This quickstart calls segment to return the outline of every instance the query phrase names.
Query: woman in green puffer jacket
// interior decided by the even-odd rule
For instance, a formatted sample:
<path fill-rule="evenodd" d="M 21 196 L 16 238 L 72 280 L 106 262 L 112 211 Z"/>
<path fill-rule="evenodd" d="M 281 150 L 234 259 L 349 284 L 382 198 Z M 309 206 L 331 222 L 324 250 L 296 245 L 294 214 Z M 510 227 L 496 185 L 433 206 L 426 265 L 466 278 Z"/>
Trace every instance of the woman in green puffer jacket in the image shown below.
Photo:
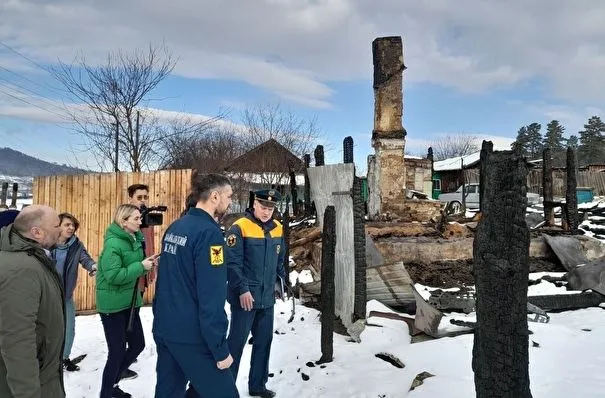
<path fill-rule="evenodd" d="M 117 386 L 121 378 L 135 378 L 137 374 L 128 368 L 142 351 L 145 345 L 143 330 L 138 310 L 142 304 L 142 297 L 135 289 L 138 279 L 152 269 L 157 260 L 157 256 L 145 258 L 142 246 L 143 236 L 140 231 L 141 217 L 139 209 L 135 205 L 126 204 L 118 207 L 112 223 L 105 232 L 104 245 L 99 259 L 96 283 L 96 296 L 97 310 L 101 318 L 108 348 L 108 358 L 104 369 L 100 396 L 101 398 L 122 397 L 131 397 Z M 136 301 L 131 328 L 127 333 L 133 297 Z"/>

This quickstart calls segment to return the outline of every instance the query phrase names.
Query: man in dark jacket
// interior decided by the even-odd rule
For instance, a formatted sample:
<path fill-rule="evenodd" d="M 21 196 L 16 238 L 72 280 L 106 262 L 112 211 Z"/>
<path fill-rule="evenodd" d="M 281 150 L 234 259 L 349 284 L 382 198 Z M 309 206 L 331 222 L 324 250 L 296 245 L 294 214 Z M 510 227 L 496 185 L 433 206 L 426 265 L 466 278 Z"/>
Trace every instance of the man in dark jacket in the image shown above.
<path fill-rule="evenodd" d="M 231 319 L 228 339 L 229 349 L 234 358 L 233 373 L 237 377 L 241 356 L 250 332 L 253 340 L 248 386 L 250 395 L 268 398 L 275 396 L 274 392 L 266 388 L 273 329 L 275 294 L 276 283 L 281 287 L 285 283 L 283 229 L 281 223 L 273 219 L 276 202 L 281 198 L 280 193 L 274 190 L 255 191 L 253 208 L 247 210 L 245 216 L 235 221 L 227 233 L 228 299 L 231 309 Z"/>
<path fill-rule="evenodd" d="M 192 178 L 192 191 L 197 195 L 197 205 L 170 225 L 163 238 L 153 305 L 153 332 L 157 350 L 157 379 L 155 398 L 184 397 L 188 380 L 198 396 L 213 398 L 239 398 L 233 375 L 229 368 L 233 360 L 229 352 L 226 340 L 228 321 L 225 311 L 227 272 L 224 250 L 224 238 L 219 225 L 215 220 L 227 211 L 231 203 L 232 189 L 229 179 L 223 175 L 211 174 Z"/>
<path fill-rule="evenodd" d="M 59 219 L 56 211 L 48 206 L 32 205 L 22 210 L 12 224 L 0 230 L 0 398 L 65 398 L 63 380 L 62 357 L 65 327 L 62 283 L 50 257 L 50 250 L 56 243 L 60 234 Z"/>

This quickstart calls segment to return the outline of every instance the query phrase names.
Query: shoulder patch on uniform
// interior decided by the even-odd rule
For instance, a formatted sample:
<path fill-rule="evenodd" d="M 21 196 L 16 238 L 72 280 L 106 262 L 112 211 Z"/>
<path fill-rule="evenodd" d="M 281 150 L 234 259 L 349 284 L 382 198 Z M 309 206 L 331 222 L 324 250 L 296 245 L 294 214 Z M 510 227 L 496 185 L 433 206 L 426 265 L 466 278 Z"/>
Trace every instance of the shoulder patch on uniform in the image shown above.
<path fill-rule="evenodd" d="M 227 246 L 232 247 L 234 247 L 237 242 L 237 237 L 235 234 L 231 234 L 227 236 L 226 240 Z"/>
<path fill-rule="evenodd" d="M 224 259 L 223 246 L 219 245 L 215 246 L 210 246 L 210 261 L 211 265 L 215 266 L 219 266 L 223 264 L 224 263 Z"/>

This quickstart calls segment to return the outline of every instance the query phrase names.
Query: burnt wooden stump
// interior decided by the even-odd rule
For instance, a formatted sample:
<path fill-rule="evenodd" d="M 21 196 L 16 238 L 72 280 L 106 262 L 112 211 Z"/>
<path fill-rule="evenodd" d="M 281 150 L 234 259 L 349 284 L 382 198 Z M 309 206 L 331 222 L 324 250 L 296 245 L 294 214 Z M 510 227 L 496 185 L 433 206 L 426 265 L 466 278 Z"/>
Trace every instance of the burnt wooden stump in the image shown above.
<path fill-rule="evenodd" d="M 542 175 L 543 193 L 543 201 L 544 203 L 553 201 L 553 180 L 552 161 L 551 152 L 549 148 L 545 148 L 543 152 L 543 171 Z M 544 218 L 548 226 L 554 226 L 554 208 L 551 206 L 544 205 Z"/>
<path fill-rule="evenodd" d="M 289 174 L 290 184 L 290 189 L 292 201 L 292 207 L 294 217 L 298 216 L 299 212 L 298 207 L 298 192 L 296 182 L 296 175 L 294 171 L 290 170 Z"/>
<path fill-rule="evenodd" d="M 346 163 L 353 163 L 354 161 L 354 144 L 353 139 L 350 135 L 343 140 L 343 162 Z"/>
<path fill-rule="evenodd" d="M 321 289 L 321 303 L 320 307 L 321 313 L 321 349 L 322 355 L 318 363 L 322 363 L 331 362 L 333 358 L 333 337 L 335 317 L 335 258 L 336 236 L 336 214 L 334 206 L 327 206 L 324 214 L 322 240 Z"/>
<path fill-rule="evenodd" d="M 575 153 L 572 147 L 568 147 L 567 152 L 566 177 L 566 201 L 567 209 L 566 218 L 568 230 L 573 233 L 577 233 L 579 224 L 578 207 L 576 192 L 577 188 L 576 165 Z"/>
<path fill-rule="evenodd" d="M 317 145 L 314 152 L 315 164 L 316 167 L 323 166 L 325 165 L 325 162 L 324 149 L 322 145 Z"/>
<path fill-rule="evenodd" d="M 474 242 L 474 272 L 477 295 L 476 302 L 477 325 L 475 332 L 472 363 L 475 379 L 476 398 L 531 398 L 529 375 L 527 303 L 530 235 L 525 219 L 527 202 L 526 191 L 527 166 L 523 158 L 511 151 L 493 152 L 492 143 L 484 141 L 481 152 L 481 181 L 483 185 L 481 201 L 482 217 L 478 226 Z"/>
<path fill-rule="evenodd" d="M 307 217 L 312 214 L 312 210 L 310 196 L 310 183 L 307 170 L 310 166 L 310 162 L 311 158 L 310 154 L 305 154 L 304 157 L 305 168 L 304 177 L 304 215 Z"/>
<path fill-rule="evenodd" d="M 366 274 L 366 248 L 365 225 L 365 210 L 362 192 L 362 184 L 360 178 L 354 176 L 353 189 L 353 227 L 355 275 L 355 280 L 354 317 L 353 321 L 366 318 L 367 289 Z"/>
<path fill-rule="evenodd" d="M 284 252 L 284 256 L 283 265 L 285 272 L 286 280 L 284 281 L 285 287 L 291 287 L 290 276 L 290 263 L 289 259 L 290 255 L 290 221 L 289 206 L 289 202 L 287 199 L 283 218 L 283 226 Z"/>

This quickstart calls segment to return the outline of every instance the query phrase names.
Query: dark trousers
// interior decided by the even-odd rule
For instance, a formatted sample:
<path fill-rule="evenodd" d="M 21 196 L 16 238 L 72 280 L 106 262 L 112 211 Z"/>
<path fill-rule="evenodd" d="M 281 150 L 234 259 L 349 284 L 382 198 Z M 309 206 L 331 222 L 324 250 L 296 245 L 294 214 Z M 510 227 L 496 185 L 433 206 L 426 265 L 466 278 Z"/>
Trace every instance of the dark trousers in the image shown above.
<path fill-rule="evenodd" d="M 129 367 L 135 359 L 143 350 L 145 346 L 144 335 L 138 309 L 137 307 L 133 319 L 132 329 L 129 333 L 127 330 L 130 313 L 130 308 L 116 313 L 106 314 L 100 314 L 101 319 L 103 326 L 108 349 L 108 355 L 103 374 L 100 398 L 110 398 L 114 385 L 118 384 L 121 373 Z M 128 348 L 125 347 L 128 342 Z"/>
<path fill-rule="evenodd" d="M 269 360 L 273 334 L 274 307 L 249 311 L 243 311 L 239 305 L 235 306 L 231 305 L 231 316 L 229 333 L 228 338 L 228 344 L 230 352 L 234 359 L 233 365 L 231 366 L 234 377 L 237 378 L 241 357 L 249 335 L 251 331 L 253 341 L 248 386 L 250 392 L 261 392 L 265 390 L 269 371 Z"/>
<path fill-rule="evenodd" d="M 186 344 L 167 341 L 157 336 L 154 336 L 157 351 L 156 380 L 155 398 L 240 398 L 236 387 L 234 378 L 230 369 L 221 370 L 217 368 L 215 359 L 205 346 L 200 344 Z M 187 381 L 190 381 L 190 389 L 186 391 Z"/>

